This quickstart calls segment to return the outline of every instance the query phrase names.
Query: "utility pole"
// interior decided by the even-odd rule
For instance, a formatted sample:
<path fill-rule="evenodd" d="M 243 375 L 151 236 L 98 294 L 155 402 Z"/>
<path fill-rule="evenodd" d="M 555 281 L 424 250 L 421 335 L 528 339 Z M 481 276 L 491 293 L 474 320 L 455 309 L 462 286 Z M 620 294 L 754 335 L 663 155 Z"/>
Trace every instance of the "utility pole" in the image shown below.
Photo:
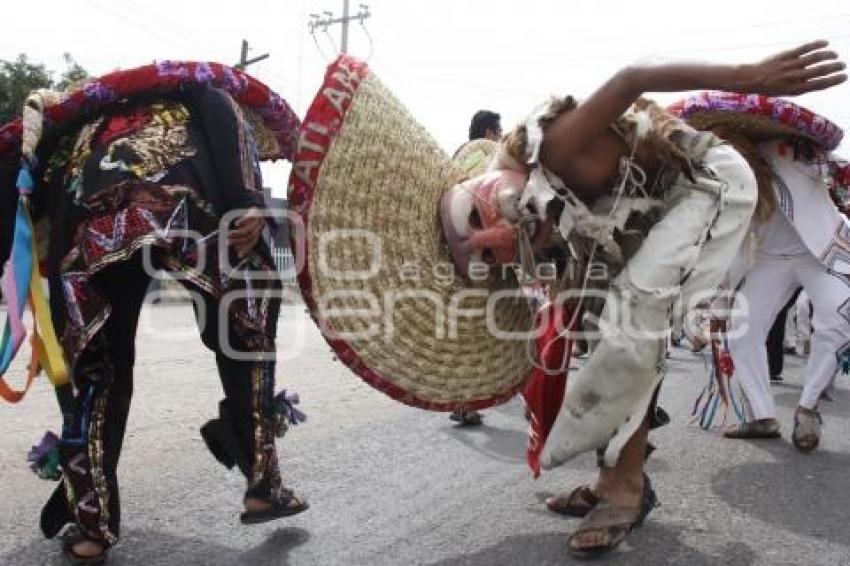
<path fill-rule="evenodd" d="M 249 45 L 247 40 L 243 39 L 241 46 L 241 53 L 239 62 L 234 67 L 238 69 L 244 71 L 247 66 L 256 63 L 269 57 L 268 53 L 263 54 L 253 58 L 249 59 L 248 58 Z"/>
<path fill-rule="evenodd" d="M 343 9 L 341 27 L 341 53 L 345 54 L 348 53 L 348 33 L 349 11 L 349 0 L 343 0 Z"/>
<path fill-rule="evenodd" d="M 358 14 L 350 15 L 349 0 L 343 0 L 343 8 L 341 17 L 334 17 L 333 13 L 329 11 L 323 12 L 323 17 L 316 14 L 310 14 L 311 20 L 308 24 L 309 31 L 314 35 L 316 28 L 326 32 L 330 26 L 337 24 L 341 24 L 341 35 L 340 52 L 344 54 L 348 52 L 348 32 L 349 22 L 357 20 L 362 24 L 364 20 L 371 16 L 368 5 L 364 4 L 359 4 Z"/>

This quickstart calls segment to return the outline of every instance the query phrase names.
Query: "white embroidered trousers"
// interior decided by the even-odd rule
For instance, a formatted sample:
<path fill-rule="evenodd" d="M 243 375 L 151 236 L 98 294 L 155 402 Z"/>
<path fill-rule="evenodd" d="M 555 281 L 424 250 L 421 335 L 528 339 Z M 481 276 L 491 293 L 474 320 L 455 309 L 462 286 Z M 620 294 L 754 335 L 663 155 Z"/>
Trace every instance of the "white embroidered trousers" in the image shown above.
<path fill-rule="evenodd" d="M 746 275 L 738 294 L 730 325 L 730 347 L 735 366 L 735 376 L 741 384 L 750 405 L 752 419 L 776 418 L 776 410 L 770 384 L 765 341 L 775 317 L 797 288 L 802 285 L 813 305 L 811 348 L 805 374 L 805 385 L 798 404 L 809 409 L 816 408 L 821 394 L 831 383 L 837 374 L 839 354 L 850 347 L 850 278 L 829 272 L 819 260 L 808 252 L 793 257 L 758 256 L 753 266 Z"/>

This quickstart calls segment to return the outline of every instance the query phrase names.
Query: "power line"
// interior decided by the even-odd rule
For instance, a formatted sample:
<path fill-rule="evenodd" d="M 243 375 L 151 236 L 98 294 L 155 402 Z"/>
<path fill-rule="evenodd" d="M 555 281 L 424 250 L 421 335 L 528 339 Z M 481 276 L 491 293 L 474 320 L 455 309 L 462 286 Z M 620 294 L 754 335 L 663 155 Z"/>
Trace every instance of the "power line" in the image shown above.
<path fill-rule="evenodd" d="M 225 64 L 232 58 L 226 55 L 230 50 L 219 43 L 208 40 L 196 34 L 192 29 L 177 22 L 159 12 L 145 8 L 141 8 L 131 0 L 126 0 L 126 6 L 140 16 L 138 23 L 161 38 L 166 39 L 171 43 L 199 50 L 204 54 L 200 59 L 215 61 Z M 292 77 L 283 77 L 277 73 L 267 70 L 263 73 L 274 79 L 283 86 L 292 84 Z M 258 62 L 271 56 L 267 54 L 249 60 L 245 53 L 245 66 Z M 126 17 L 120 17 L 114 10 L 106 9 L 109 14 L 124 21 Z M 147 19 L 153 16 L 157 21 L 156 25 L 151 24 Z M 162 27 L 169 28 L 174 35 L 162 29 Z M 238 69 L 243 60 L 240 56 L 240 62 L 235 65 Z M 88 1 L 101 7 L 93 0 Z"/>
<path fill-rule="evenodd" d="M 753 29 L 770 29 L 778 27 L 791 26 L 797 27 L 804 24 L 810 24 L 827 22 L 831 23 L 835 23 L 850 19 L 850 14 L 836 14 L 836 15 L 814 18 L 744 24 L 715 28 L 695 30 L 690 29 L 686 30 L 661 32 L 649 34 L 633 33 L 618 33 L 617 38 L 644 39 L 653 40 L 662 37 L 692 37 L 696 35 L 724 33 Z"/>
<path fill-rule="evenodd" d="M 132 11 L 141 16 L 135 23 L 137 25 L 152 34 L 162 39 L 171 44 L 182 44 L 184 48 L 189 45 L 194 49 L 198 49 L 199 47 L 205 51 L 210 51 L 211 44 L 202 44 L 194 42 L 185 34 L 181 31 L 175 35 L 170 34 L 157 25 L 153 25 L 144 18 L 150 17 L 150 13 L 143 12 L 129 4 L 125 5 Z M 100 3 L 95 0 L 88 0 L 88 2 L 103 12 L 111 16 L 122 23 L 122 25 L 126 25 L 127 18 L 126 14 L 118 12 L 109 5 Z"/>
<path fill-rule="evenodd" d="M 220 43 L 211 41 L 196 34 L 194 29 L 179 23 L 159 12 L 145 8 L 141 8 L 132 0 L 124 0 L 132 5 L 134 10 L 142 17 L 155 16 L 158 22 L 163 23 L 172 29 L 185 44 L 189 43 L 205 52 L 215 51 L 215 57 L 204 56 L 204 59 L 217 61 L 226 64 L 230 57 L 224 54 L 230 52 L 230 48 L 226 48 Z M 285 77 L 268 69 L 264 69 L 263 74 L 284 85 L 291 85 L 292 77 Z M 244 58 L 244 67 L 268 58 L 271 54 L 267 54 L 248 60 L 246 52 Z M 243 65 L 242 56 L 240 56 L 240 62 L 233 65 L 238 68 Z"/>
<path fill-rule="evenodd" d="M 250 59 L 247 58 L 249 50 L 249 45 L 247 40 L 243 39 L 242 41 L 241 48 L 240 60 L 234 67 L 238 69 L 244 71 L 247 66 L 269 58 L 269 54 L 265 53 Z"/>
<path fill-rule="evenodd" d="M 176 22 L 169 17 L 163 14 L 149 8 L 140 6 L 131 0 L 125 0 L 129 8 L 137 13 L 141 17 L 147 17 L 154 16 L 158 24 L 162 24 L 170 28 L 184 45 L 191 45 L 206 52 L 215 51 L 215 56 L 212 60 L 226 61 L 225 54 L 230 52 L 230 49 L 221 44 L 202 37 L 195 34 L 192 28 Z"/>
<path fill-rule="evenodd" d="M 305 31 L 303 27 L 301 27 L 298 46 L 297 70 L 296 97 L 294 107 L 297 113 L 300 111 L 301 105 L 303 74 L 304 60 L 304 37 Z M 302 0 L 300 18 L 304 17 L 306 13 L 305 4 L 306 0 Z"/>
<path fill-rule="evenodd" d="M 138 15 L 136 24 L 147 31 L 170 44 L 201 51 L 204 55 L 199 59 L 215 61 L 226 64 L 231 57 L 225 54 L 226 49 L 221 44 L 207 40 L 193 33 L 191 29 L 175 22 L 162 14 L 152 10 L 143 9 L 129 1 L 124 5 Z M 95 0 L 86 0 L 91 4 L 115 19 L 125 23 L 126 15 L 118 12 L 109 5 L 102 4 Z M 264 73 L 284 86 L 292 83 L 291 77 L 283 77 L 277 73 L 266 70 Z M 248 60 L 246 55 L 246 63 L 251 64 L 267 57 L 259 57 L 254 60 Z M 148 20 L 153 15 L 156 19 L 158 24 L 153 24 Z M 170 32 L 164 28 L 170 28 Z"/>
<path fill-rule="evenodd" d="M 363 32 L 366 36 L 368 40 L 369 44 L 369 54 L 365 57 L 365 61 L 369 61 L 374 53 L 374 44 L 373 39 L 371 35 L 365 25 L 362 19 L 360 23 Z"/>
<path fill-rule="evenodd" d="M 497 92 L 510 95 L 547 94 L 553 90 L 551 86 L 537 88 L 533 85 L 525 88 L 507 87 L 503 84 L 485 84 L 452 77 L 429 75 L 419 72 L 413 72 L 404 67 L 396 67 L 392 65 L 383 65 L 383 68 L 389 71 L 393 74 L 429 84 L 451 84 L 471 90 L 486 92 Z M 788 47 L 788 42 L 780 43 L 765 43 L 731 46 L 726 46 L 688 50 L 688 54 L 693 53 L 711 53 L 742 49 L 749 49 L 775 47 Z M 606 60 L 614 60 L 635 55 L 631 53 L 627 54 L 602 54 L 590 57 L 578 57 L 558 58 L 558 62 L 584 62 L 591 58 L 595 61 Z M 507 61 L 503 59 L 498 63 L 504 70 L 519 65 L 526 70 L 531 66 L 538 64 L 548 66 L 552 65 L 550 61 Z M 832 42 L 836 42 L 846 39 L 850 39 L 850 34 L 827 38 Z"/>
<path fill-rule="evenodd" d="M 341 24 L 341 39 L 339 52 L 344 54 L 348 52 L 348 38 L 349 22 L 359 20 L 362 26 L 364 20 L 372 16 L 367 4 L 359 4 L 359 8 L 357 14 L 351 15 L 349 8 L 349 0 L 343 0 L 343 8 L 341 17 L 335 17 L 332 11 L 324 11 L 322 16 L 314 13 L 310 14 L 311 19 L 308 23 L 308 28 L 313 35 L 315 41 L 315 31 L 319 29 L 330 36 L 328 28 L 337 24 Z"/>
<path fill-rule="evenodd" d="M 695 48 L 684 50 L 680 48 L 676 50 L 675 59 L 679 60 L 692 54 L 709 54 L 748 49 L 773 48 L 787 48 L 794 45 L 798 42 L 785 40 L 780 41 Z M 556 56 L 559 64 L 564 63 L 583 64 L 609 60 L 626 59 L 632 60 L 635 56 L 635 50 L 624 52 L 603 53 L 592 55 L 569 56 L 565 57 Z M 489 64 L 482 62 L 475 62 L 480 66 L 498 66 L 504 68 L 518 65 L 525 69 L 536 66 L 542 66 L 551 67 L 551 60 L 539 60 L 524 53 L 522 60 L 502 57 Z M 850 34 L 823 37 L 832 43 L 838 43 L 850 38 Z M 673 57 L 665 53 L 660 53 L 652 58 Z"/>
<path fill-rule="evenodd" d="M 311 33 L 311 36 L 317 49 L 322 57 L 324 58 L 326 62 L 330 62 L 331 58 L 327 56 L 327 55 L 324 50 L 321 46 L 317 38 L 315 33 Z"/>

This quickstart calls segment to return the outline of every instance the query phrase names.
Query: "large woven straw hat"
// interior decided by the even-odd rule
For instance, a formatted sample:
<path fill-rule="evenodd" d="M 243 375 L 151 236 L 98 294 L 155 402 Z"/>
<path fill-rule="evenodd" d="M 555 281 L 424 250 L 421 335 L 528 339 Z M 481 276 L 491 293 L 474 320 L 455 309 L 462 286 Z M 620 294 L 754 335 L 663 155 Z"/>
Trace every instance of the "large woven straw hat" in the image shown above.
<path fill-rule="evenodd" d="M 498 152 L 499 144 L 492 140 L 484 138 L 479 138 L 468 142 L 462 145 L 456 152 L 452 159 L 452 163 L 458 167 L 467 177 L 471 178 L 482 174 L 486 172 L 492 160 Z"/>
<path fill-rule="evenodd" d="M 787 100 L 759 95 L 708 91 L 695 95 L 671 105 L 668 110 L 675 115 L 685 120 L 694 127 L 701 130 L 720 128 L 733 130 L 756 142 L 777 138 L 797 138 L 812 141 L 826 150 L 833 150 L 838 147 L 843 136 L 842 129 L 826 118 Z"/>
<path fill-rule="evenodd" d="M 298 214 L 305 230 L 293 227 L 293 245 L 299 268 L 298 279 L 306 304 L 340 360 L 371 385 L 403 403 L 431 410 L 479 409 L 503 402 L 518 392 L 531 368 L 524 339 L 500 333 L 528 333 L 534 324 L 531 304 L 509 279 L 498 288 L 475 286 L 455 275 L 451 258 L 443 242 L 438 207 L 441 194 L 468 174 L 454 164 L 366 65 L 345 55 L 329 66 L 323 85 L 305 117 L 299 137 L 289 189 L 290 206 Z"/>

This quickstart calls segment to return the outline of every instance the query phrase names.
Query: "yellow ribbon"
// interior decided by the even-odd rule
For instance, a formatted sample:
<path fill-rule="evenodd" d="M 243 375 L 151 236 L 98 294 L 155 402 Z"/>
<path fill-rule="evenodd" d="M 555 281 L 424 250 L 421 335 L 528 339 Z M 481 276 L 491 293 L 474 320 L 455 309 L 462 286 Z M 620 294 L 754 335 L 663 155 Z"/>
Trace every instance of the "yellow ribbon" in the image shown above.
<path fill-rule="evenodd" d="M 33 236 L 32 251 L 33 256 L 32 269 L 32 275 L 29 292 L 30 303 L 36 322 L 33 345 L 38 353 L 38 359 L 54 386 L 58 387 L 69 382 L 68 371 L 61 348 L 58 342 L 41 280 L 41 275 L 39 269 L 39 260 L 36 247 L 36 240 Z M 25 214 L 28 222 L 32 225 L 29 210 L 25 208 Z"/>
<path fill-rule="evenodd" d="M 32 251 L 33 257 L 31 278 L 28 294 L 29 303 L 34 317 L 31 360 L 28 366 L 28 374 L 24 388 L 20 390 L 14 390 L 0 378 L 0 396 L 13 404 L 23 399 L 38 372 L 39 367 L 43 368 L 55 388 L 69 383 L 69 375 L 62 351 L 57 339 L 41 279 L 35 237 L 32 238 Z M 32 227 L 32 221 L 25 198 L 21 203 L 28 224 Z"/>

